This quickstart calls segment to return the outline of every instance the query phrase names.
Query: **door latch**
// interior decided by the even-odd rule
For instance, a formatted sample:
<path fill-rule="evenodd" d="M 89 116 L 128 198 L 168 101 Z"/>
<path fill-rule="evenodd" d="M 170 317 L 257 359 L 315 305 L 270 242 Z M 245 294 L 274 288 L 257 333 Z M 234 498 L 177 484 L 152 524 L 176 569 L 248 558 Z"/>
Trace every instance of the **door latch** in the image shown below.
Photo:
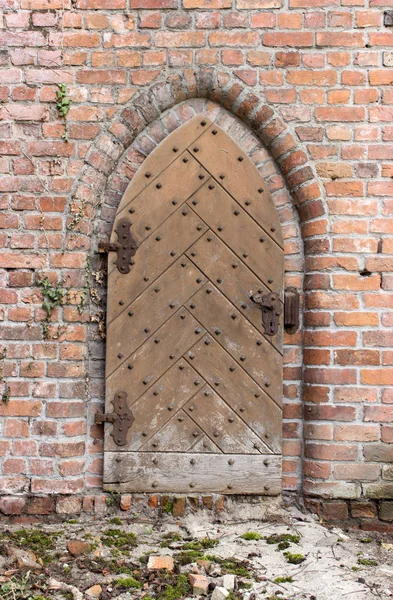
<path fill-rule="evenodd" d="M 282 307 L 278 295 L 272 292 L 264 295 L 258 294 L 251 295 L 251 299 L 254 303 L 259 305 L 262 311 L 262 322 L 265 334 L 271 336 L 275 335 L 277 333 L 279 324 L 279 319 L 282 312 Z"/>
<path fill-rule="evenodd" d="M 111 434 L 117 446 L 124 446 L 127 442 L 127 435 L 128 431 L 135 419 L 134 415 L 127 405 L 127 393 L 123 391 L 116 393 L 112 402 L 115 411 L 111 413 L 95 413 L 95 424 L 101 424 L 107 422 L 113 424 Z"/>
<path fill-rule="evenodd" d="M 131 233 L 131 223 L 125 218 L 118 221 L 115 231 L 118 238 L 118 242 L 110 243 L 100 242 L 98 250 L 100 252 L 117 252 L 117 258 L 114 263 L 117 267 L 120 273 L 127 274 L 130 270 L 130 265 L 133 264 L 132 258 L 135 254 L 137 249 L 137 244 Z"/>
<path fill-rule="evenodd" d="M 300 298 L 298 290 L 292 286 L 285 289 L 284 302 L 284 323 L 285 331 L 289 334 L 294 334 L 298 330 L 299 326 Z"/>

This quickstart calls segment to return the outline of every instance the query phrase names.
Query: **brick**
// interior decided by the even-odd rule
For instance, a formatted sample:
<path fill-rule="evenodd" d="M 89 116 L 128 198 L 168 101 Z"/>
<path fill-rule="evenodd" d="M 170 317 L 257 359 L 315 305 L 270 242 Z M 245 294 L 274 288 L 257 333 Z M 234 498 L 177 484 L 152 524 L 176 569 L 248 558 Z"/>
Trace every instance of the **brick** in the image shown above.
<path fill-rule="evenodd" d="M 337 76 L 336 71 L 332 70 L 326 71 L 307 71 L 298 70 L 294 71 L 289 71 L 287 75 L 287 82 L 294 85 L 299 85 L 310 86 L 314 85 L 319 86 L 333 86 L 336 82 Z"/>
<path fill-rule="evenodd" d="M 175 497 L 173 501 L 173 508 L 172 515 L 175 517 L 180 517 L 184 516 L 185 512 L 185 497 Z"/>
<path fill-rule="evenodd" d="M 210 9 L 208 10 L 217 9 L 223 9 L 232 7 L 232 0 L 183 0 L 183 7 L 186 9 Z"/>
<path fill-rule="evenodd" d="M 56 514 L 80 514 L 82 505 L 82 499 L 80 498 L 64 497 L 66 498 L 57 498 L 56 503 Z"/>
<path fill-rule="evenodd" d="M 121 510 L 125 511 L 129 511 L 131 507 L 132 502 L 132 498 L 131 495 L 127 495 L 123 494 L 120 499 L 120 506 Z"/>
<path fill-rule="evenodd" d="M 379 512 L 379 518 L 383 521 L 393 522 L 393 502 L 381 502 L 381 504 Z"/>
<path fill-rule="evenodd" d="M 376 506 L 372 502 L 362 501 L 352 501 L 350 505 L 351 516 L 354 518 L 367 519 L 372 519 L 376 517 L 377 513 Z"/>
<path fill-rule="evenodd" d="M 282 0 L 237 0 L 236 7 L 241 10 L 245 9 L 246 10 L 267 9 L 276 8 L 280 8 L 282 5 Z"/>
<path fill-rule="evenodd" d="M 380 442 L 378 443 L 373 443 L 365 444 L 363 451 L 364 455 L 366 461 L 371 462 L 392 462 L 393 458 L 393 444 L 387 444 Z"/>
<path fill-rule="evenodd" d="M 313 36 L 312 32 L 297 32 L 295 36 L 293 33 L 275 32 L 268 32 L 263 34 L 263 43 L 265 46 L 280 47 L 311 47 L 313 44 Z"/>
<path fill-rule="evenodd" d="M 316 119 L 319 121 L 323 121 L 328 122 L 332 121 L 343 122 L 350 122 L 363 121 L 365 117 L 365 113 L 363 108 L 359 107 L 336 107 L 332 108 L 328 107 L 317 107 L 315 111 Z"/>
<path fill-rule="evenodd" d="M 342 521 L 348 518 L 348 507 L 346 503 L 341 501 L 334 502 L 323 502 L 322 514 L 323 518 L 329 521 Z"/>
<path fill-rule="evenodd" d="M 171 556 L 163 555 L 157 556 L 152 554 L 149 558 L 147 566 L 148 570 L 156 570 L 165 569 L 171 572 L 174 568 L 174 561 Z"/>
<path fill-rule="evenodd" d="M 26 502 L 25 498 L 19 497 L 2 497 L 0 500 L 0 512 L 5 515 L 20 515 L 25 507 Z"/>
<path fill-rule="evenodd" d="M 28 499 L 27 504 L 26 513 L 33 515 L 46 515 L 52 513 L 54 509 L 54 499 L 49 497 L 32 497 Z"/>
<path fill-rule="evenodd" d="M 126 84 L 126 73 L 122 71 L 114 70 L 90 70 L 86 71 L 80 71 L 77 76 L 77 82 L 84 84 L 91 84 L 107 85 Z"/>
<path fill-rule="evenodd" d="M 212 46 L 228 46 L 243 47 L 256 46 L 258 42 L 258 36 L 257 32 L 214 32 L 209 34 L 209 41 Z"/>

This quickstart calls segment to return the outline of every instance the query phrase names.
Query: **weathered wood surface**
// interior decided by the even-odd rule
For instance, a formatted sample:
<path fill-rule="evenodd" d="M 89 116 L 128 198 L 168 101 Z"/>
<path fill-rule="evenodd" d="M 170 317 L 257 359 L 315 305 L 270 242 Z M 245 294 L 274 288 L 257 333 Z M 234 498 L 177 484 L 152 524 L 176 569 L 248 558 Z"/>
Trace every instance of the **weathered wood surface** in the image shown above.
<path fill-rule="evenodd" d="M 189 302 L 189 309 L 195 317 L 217 341 L 232 357 L 253 379 L 261 387 L 280 405 L 282 401 L 282 357 L 275 349 L 245 318 L 213 285 L 207 283 L 197 292 Z"/>
<path fill-rule="evenodd" d="M 210 386 L 204 386 L 184 407 L 184 412 L 189 415 L 192 419 L 220 449 L 224 454 L 237 453 L 244 453 L 248 454 L 265 453 L 270 452 L 269 448 L 252 432 L 248 426 L 218 395 Z"/>
<path fill-rule="evenodd" d="M 257 169 L 250 159 L 228 135 L 221 129 L 214 125 L 189 147 L 190 153 L 203 165 L 207 168 L 211 174 L 220 184 L 255 220 L 278 245 L 283 247 L 283 243 L 279 218 L 266 183 L 262 179 Z"/>
<path fill-rule="evenodd" d="M 237 261 L 233 264 L 244 262 L 269 289 L 277 293 L 282 299 L 283 287 L 283 269 L 278 270 L 277 265 L 282 263 L 282 250 L 264 231 L 223 189 L 220 185 L 207 183 L 187 202 L 195 212 L 209 227 L 237 256 Z"/>
<path fill-rule="evenodd" d="M 146 289 L 200 237 L 208 229 L 198 216 L 186 207 L 179 209 L 157 229 L 155 235 L 148 237 L 138 250 L 134 258 L 135 263 L 128 274 L 122 274 L 116 269 L 108 276 L 108 287 L 110 291 L 108 295 L 108 323 L 114 320 L 136 298 Z"/>
<path fill-rule="evenodd" d="M 174 315 L 151 337 L 141 346 L 113 373 L 106 379 L 106 409 L 110 412 L 112 399 L 117 392 L 124 390 L 128 395 L 128 402 L 132 403 L 156 382 L 159 377 L 177 361 L 205 332 L 196 320 L 183 307 Z"/>
<path fill-rule="evenodd" d="M 181 410 L 176 415 L 158 431 L 141 449 L 142 451 L 171 452 L 190 452 L 196 442 L 204 437 L 204 432 L 189 416 L 185 411 Z"/>
<path fill-rule="evenodd" d="M 163 374 L 153 385 L 134 402 L 128 401 L 128 404 L 132 411 L 135 419 L 127 436 L 127 445 L 123 447 L 117 447 L 110 435 L 110 427 L 106 431 L 106 449 L 113 451 L 117 450 L 124 451 L 138 450 L 158 431 L 167 423 L 196 392 L 195 380 L 200 379 L 198 373 L 181 358 Z"/>
<path fill-rule="evenodd" d="M 151 183 L 155 181 L 161 174 L 179 155 L 185 151 L 190 144 L 211 127 L 212 123 L 208 118 L 198 116 L 191 120 L 184 126 L 179 127 L 169 136 L 162 141 L 151 153 L 139 169 L 138 169 L 124 194 L 118 209 L 119 212 Z"/>
<path fill-rule="evenodd" d="M 201 238 L 187 251 L 187 255 L 195 264 L 254 326 L 278 351 L 282 353 L 282 315 L 280 319 L 280 325 L 276 336 L 265 336 L 260 307 L 251 300 L 252 294 L 269 294 L 268 289 L 243 262 L 238 261 L 236 256 L 213 232 L 209 231 Z M 235 262 L 239 266 L 235 269 L 231 267 Z"/>
<path fill-rule="evenodd" d="M 127 218 L 131 223 L 131 232 L 139 247 L 145 239 L 154 234 L 156 229 L 188 199 L 211 177 L 190 154 L 186 152 L 174 161 L 165 171 L 131 202 L 124 207 L 115 217 L 114 230 L 119 219 Z M 110 271 L 117 267 L 112 265 Z M 112 241 L 116 241 L 116 237 L 112 237 Z"/>
<path fill-rule="evenodd" d="M 131 231 L 139 244 L 129 273 L 123 276 L 113 265 L 115 254 L 109 256 L 107 331 L 106 412 L 112 412 L 112 399 L 117 392 L 124 391 L 135 419 L 128 432 L 126 445 L 118 448 L 110 434 L 112 426 L 107 424 L 105 432 L 105 480 L 107 488 L 125 491 L 199 492 L 279 494 L 281 478 L 282 322 L 276 337 L 265 336 L 260 307 L 252 302 L 251 295 L 274 291 L 282 297 L 283 260 L 282 242 L 278 218 L 266 186 L 248 157 L 217 126 L 198 116 L 168 138 L 147 159 L 124 195 L 115 220 L 127 216 L 132 223 Z"/>
<path fill-rule="evenodd" d="M 186 354 L 186 359 L 198 373 L 253 431 L 268 447 L 270 452 L 281 453 L 282 424 L 281 419 L 281 408 L 265 392 L 223 348 L 210 335 L 206 335 L 192 347 L 192 361 Z"/>
<path fill-rule="evenodd" d="M 237 494 L 255 494 L 278 495 L 281 491 L 281 455 L 251 455 L 245 454 L 229 455 L 219 454 L 134 452 L 124 453 L 106 452 L 104 459 L 104 489 L 133 492 L 168 492 L 187 493 L 191 492 Z"/>
<path fill-rule="evenodd" d="M 206 282 L 206 278 L 192 262 L 181 257 L 172 265 L 148 288 L 113 321 L 109 323 L 107 328 L 108 338 L 106 349 L 106 371 L 107 377 L 117 368 L 168 319 Z M 132 330 L 132 335 L 123 335 L 126 330 Z"/>

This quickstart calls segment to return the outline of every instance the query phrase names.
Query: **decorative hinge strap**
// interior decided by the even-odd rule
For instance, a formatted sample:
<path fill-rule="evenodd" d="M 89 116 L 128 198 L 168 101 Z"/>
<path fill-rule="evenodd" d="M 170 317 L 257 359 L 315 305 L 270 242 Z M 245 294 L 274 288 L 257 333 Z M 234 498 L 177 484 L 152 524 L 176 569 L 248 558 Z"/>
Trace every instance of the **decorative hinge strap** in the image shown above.
<path fill-rule="evenodd" d="M 260 305 L 262 312 L 262 322 L 264 329 L 264 333 L 269 336 L 273 336 L 277 333 L 279 324 L 279 319 L 282 312 L 282 307 L 278 295 L 272 292 L 264 295 L 256 294 L 251 296 L 251 300 L 255 303 Z"/>
<path fill-rule="evenodd" d="M 137 248 L 137 244 L 131 233 L 131 224 L 127 218 L 122 218 L 117 223 L 115 230 L 118 238 L 117 242 L 110 243 L 102 242 L 99 243 L 98 252 L 117 252 L 117 258 L 115 262 L 120 273 L 126 274 L 130 271 L 130 267 L 133 263 L 132 257 L 135 255 Z"/>
<path fill-rule="evenodd" d="M 113 424 L 111 434 L 117 446 L 124 446 L 127 442 L 127 435 L 128 431 L 135 419 L 133 414 L 127 404 L 127 393 L 123 391 L 116 393 L 112 402 L 115 411 L 111 413 L 95 413 L 95 423 L 98 424 L 108 422 Z"/>

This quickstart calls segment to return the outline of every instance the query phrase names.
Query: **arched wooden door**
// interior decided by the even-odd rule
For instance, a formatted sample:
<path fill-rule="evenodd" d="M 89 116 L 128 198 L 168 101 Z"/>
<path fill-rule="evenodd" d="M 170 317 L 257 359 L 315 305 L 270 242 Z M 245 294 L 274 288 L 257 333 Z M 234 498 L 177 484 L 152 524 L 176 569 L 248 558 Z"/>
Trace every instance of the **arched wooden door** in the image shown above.
<path fill-rule="evenodd" d="M 111 243 L 116 251 L 109 255 L 106 373 L 106 416 L 104 488 L 132 492 L 203 492 L 279 494 L 281 485 L 283 247 L 278 216 L 265 183 L 248 157 L 226 133 L 206 118 L 198 116 L 171 134 L 146 160 L 127 189 L 116 215 Z"/>

